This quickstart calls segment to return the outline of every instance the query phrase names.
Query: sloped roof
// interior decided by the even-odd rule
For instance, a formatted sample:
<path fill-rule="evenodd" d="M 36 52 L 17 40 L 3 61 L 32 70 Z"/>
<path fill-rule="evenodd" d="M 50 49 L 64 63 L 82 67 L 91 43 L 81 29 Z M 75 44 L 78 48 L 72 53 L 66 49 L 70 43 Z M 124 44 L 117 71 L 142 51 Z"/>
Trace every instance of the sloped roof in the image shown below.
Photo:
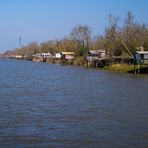
<path fill-rule="evenodd" d="M 61 52 L 62 55 L 74 55 L 74 52 Z"/>
<path fill-rule="evenodd" d="M 136 51 L 136 53 L 141 54 L 148 54 L 148 51 Z"/>
<path fill-rule="evenodd" d="M 90 50 L 89 53 L 93 54 L 106 53 L 106 50 Z"/>

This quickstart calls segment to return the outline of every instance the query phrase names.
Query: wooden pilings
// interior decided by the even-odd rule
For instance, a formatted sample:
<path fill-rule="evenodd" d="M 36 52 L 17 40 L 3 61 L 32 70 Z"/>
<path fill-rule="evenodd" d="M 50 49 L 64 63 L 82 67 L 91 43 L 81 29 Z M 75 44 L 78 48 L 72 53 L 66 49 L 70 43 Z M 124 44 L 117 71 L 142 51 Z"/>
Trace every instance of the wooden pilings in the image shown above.
<path fill-rule="evenodd" d="M 140 70 L 141 66 L 139 63 L 138 65 L 134 64 L 134 74 L 140 74 Z"/>

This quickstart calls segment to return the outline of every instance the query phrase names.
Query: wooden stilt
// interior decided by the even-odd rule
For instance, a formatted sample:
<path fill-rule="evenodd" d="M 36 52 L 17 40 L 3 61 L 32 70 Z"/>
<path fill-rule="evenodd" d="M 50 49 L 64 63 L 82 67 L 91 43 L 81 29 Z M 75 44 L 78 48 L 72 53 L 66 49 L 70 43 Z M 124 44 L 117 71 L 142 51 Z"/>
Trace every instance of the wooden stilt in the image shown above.
<path fill-rule="evenodd" d="M 140 74 L 140 65 L 138 63 L 138 74 Z"/>
<path fill-rule="evenodd" d="M 136 64 L 134 64 L 134 73 L 136 76 Z"/>

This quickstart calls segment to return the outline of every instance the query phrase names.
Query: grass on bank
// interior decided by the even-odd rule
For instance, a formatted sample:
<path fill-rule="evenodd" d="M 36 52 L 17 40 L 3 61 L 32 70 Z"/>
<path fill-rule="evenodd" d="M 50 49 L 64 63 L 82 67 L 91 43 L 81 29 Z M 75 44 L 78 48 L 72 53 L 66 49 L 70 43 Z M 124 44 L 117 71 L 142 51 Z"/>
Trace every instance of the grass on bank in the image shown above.
<path fill-rule="evenodd" d="M 114 65 L 106 66 L 103 68 L 101 69 L 108 70 L 116 71 L 123 72 L 127 72 L 135 70 L 134 69 L 134 65 L 122 64 L 112 64 Z"/>
<path fill-rule="evenodd" d="M 101 67 L 98 69 L 105 70 L 114 71 L 118 72 L 129 73 L 135 73 L 135 69 L 134 68 L 136 68 L 136 73 L 138 73 L 138 68 L 137 64 L 136 67 L 134 67 L 134 64 L 112 64 L 112 65 Z M 89 64 L 86 64 L 85 62 L 85 58 L 80 56 L 76 58 L 72 61 L 74 62 L 69 61 L 68 63 L 68 61 L 63 63 L 64 64 L 69 65 L 82 66 L 90 68 L 93 68 L 94 67 L 94 63 L 89 62 Z M 140 68 L 140 73 L 143 74 L 148 74 L 148 65 L 141 65 Z"/>
<path fill-rule="evenodd" d="M 112 64 L 114 65 L 106 66 L 100 69 L 107 70 L 115 71 L 129 73 L 134 73 L 134 65 L 130 64 Z M 146 73 L 144 74 L 148 73 L 148 66 L 141 66 L 140 69 L 140 73 Z M 136 65 L 136 71 L 138 71 L 138 67 Z"/>

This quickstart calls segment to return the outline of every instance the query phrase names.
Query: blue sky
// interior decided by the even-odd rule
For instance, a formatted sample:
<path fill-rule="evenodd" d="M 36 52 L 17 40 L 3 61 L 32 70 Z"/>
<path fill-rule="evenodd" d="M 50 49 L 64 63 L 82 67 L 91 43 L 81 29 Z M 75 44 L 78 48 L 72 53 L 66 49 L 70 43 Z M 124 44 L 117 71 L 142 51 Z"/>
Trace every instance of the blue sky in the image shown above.
<path fill-rule="evenodd" d="M 40 43 L 44 41 L 55 39 L 60 39 L 64 37 L 69 35 L 72 29 L 79 24 L 85 25 L 89 25 L 92 30 L 92 35 L 95 36 L 103 33 L 105 28 L 108 24 L 107 16 L 110 14 L 120 17 L 121 24 L 123 23 L 127 13 L 130 10 L 135 17 L 135 21 L 142 23 L 148 24 L 148 0 L 0 0 L 0 51 L 3 51 L 16 48 L 19 46 L 19 35 L 22 39 L 22 45 L 26 45 L 32 42 L 36 42 Z"/>

